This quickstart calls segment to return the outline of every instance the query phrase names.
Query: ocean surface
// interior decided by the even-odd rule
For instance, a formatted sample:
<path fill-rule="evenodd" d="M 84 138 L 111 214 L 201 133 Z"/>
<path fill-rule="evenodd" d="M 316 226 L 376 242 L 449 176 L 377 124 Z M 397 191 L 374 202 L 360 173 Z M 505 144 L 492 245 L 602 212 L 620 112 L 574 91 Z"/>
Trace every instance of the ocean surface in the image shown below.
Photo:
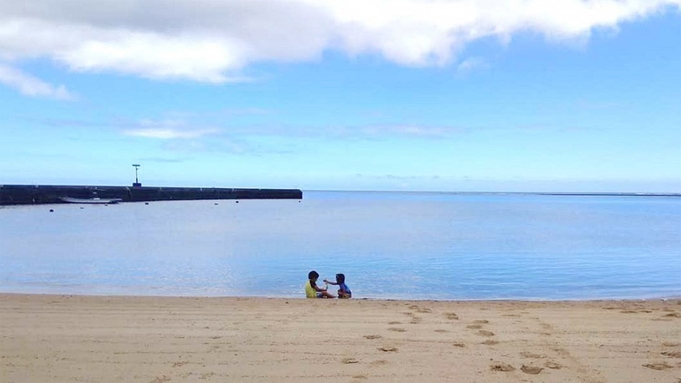
<path fill-rule="evenodd" d="M 491 299 L 568 300 L 681 297 L 681 198 L 645 196 L 572 196 L 566 195 L 363 192 L 306 192 L 303 200 L 182 201 L 174 202 L 124 203 L 113 205 L 48 205 L 0 207 L 0 292 L 114 295 L 303 297 L 308 271 L 315 269 L 324 278 L 332 279 L 342 271 L 356 298 L 464 300 Z"/>

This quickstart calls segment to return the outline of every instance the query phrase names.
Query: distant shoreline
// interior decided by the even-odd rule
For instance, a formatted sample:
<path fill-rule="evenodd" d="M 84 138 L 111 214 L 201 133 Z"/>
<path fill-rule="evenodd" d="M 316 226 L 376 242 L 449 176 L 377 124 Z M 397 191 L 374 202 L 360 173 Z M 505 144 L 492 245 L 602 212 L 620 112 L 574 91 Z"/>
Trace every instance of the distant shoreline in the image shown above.
<path fill-rule="evenodd" d="M 681 193 L 526 193 L 528 194 L 543 195 L 566 196 L 597 196 L 630 197 L 681 197 Z"/>
<path fill-rule="evenodd" d="M 400 191 L 346 190 L 305 190 L 306 192 L 355 193 L 390 193 L 413 194 L 431 194 L 454 195 L 536 195 L 559 196 L 577 196 L 632 197 L 681 197 L 681 193 L 655 193 L 621 192 L 495 192 L 473 191 Z"/>

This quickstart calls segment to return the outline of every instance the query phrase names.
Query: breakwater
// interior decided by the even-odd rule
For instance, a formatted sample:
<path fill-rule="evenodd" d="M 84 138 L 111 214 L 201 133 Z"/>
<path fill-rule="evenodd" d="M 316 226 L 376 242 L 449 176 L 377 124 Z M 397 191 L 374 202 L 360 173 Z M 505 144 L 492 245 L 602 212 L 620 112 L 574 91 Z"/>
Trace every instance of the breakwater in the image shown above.
<path fill-rule="evenodd" d="M 207 188 L 185 187 L 166 187 L 84 186 L 52 185 L 0 185 L 0 205 L 49 204 L 64 203 L 63 198 L 92 199 L 116 199 L 122 202 L 165 201 L 182 200 L 216 200 L 229 199 L 233 200 L 246 199 L 302 199 L 302 191 L 298 189 L 260 189 L 238 188 Z"/>

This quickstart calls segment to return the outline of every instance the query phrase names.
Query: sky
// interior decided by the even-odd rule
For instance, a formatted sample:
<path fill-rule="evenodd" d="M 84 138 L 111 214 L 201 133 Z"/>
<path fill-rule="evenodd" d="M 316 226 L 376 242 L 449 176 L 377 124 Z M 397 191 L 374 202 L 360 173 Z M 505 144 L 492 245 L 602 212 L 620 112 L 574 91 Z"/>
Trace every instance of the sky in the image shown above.
<path fill-rule="evenodd" d="M 0 0 L 0 184 L 129 185 L 136 179 L 133 164 L 139 164 L 139 181 L 145 186 L 296 188 L 307 190 L 466 191 L 503 192 L 620 192 L 681 193 L 681 0 L 143 0 Z"/>

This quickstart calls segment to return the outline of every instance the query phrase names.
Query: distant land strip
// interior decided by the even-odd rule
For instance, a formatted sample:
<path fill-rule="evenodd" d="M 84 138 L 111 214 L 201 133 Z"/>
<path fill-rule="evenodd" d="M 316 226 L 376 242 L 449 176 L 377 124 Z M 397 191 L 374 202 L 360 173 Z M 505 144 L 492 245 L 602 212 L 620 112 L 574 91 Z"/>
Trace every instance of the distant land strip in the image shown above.
<path fill-rule="evenodd" d="M 645 193 L 623 192 L 619 193 L 615 192 L 569 192 L 559 193 L 555 192 L 551 193 L 541 192 L 543 193 L 528 193 L 531 194 L 543 195 L 562 196 L 608 196 L 619 197 L 617 196 L 626 197 L 681 197 L 681 193 Z"/>
<path fill-rule="evenodd" d="M 303 192 L 298 189 L 266 189 L 244 188 L 214 188 L 180 187 L 102 186 L 37 185 L 0 185 L 0 205 L 56 204 L 76 200 L 88 201 L 92 202 L 109 200 L 117 202 L 169 201 L 182 200 L 214 200 L 229 199 L 233 200 L 246 199 L 303 199 Z"/>
<path fill-rule="evenodd" d="M 534 195 L 557 196 L 592 196 L 615 197 L 681 197 L 681 193 L 670 193 L 632 192 L 531 192 L 515 192 L 493 191 L 398 191 L 380 190 L 370 191 L 348 190 L 314 190 L 318 192 L 328 192 L 341 193 L 345 192 L 354 193 L 392 193 L 415 194 L 448 195 Z"/>

